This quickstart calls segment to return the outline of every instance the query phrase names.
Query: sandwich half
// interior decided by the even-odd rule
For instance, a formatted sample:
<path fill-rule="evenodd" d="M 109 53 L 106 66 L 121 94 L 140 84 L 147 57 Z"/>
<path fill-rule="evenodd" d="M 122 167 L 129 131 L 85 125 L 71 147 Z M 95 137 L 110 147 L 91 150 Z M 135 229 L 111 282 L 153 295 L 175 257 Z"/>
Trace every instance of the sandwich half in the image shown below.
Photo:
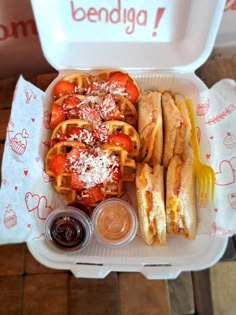
<path fill-rule="evenodd" d="M 167 233 L 174 235 L 179 235 L 185 238 L 190 239 L 195 239 L 196 235 L 197 225 L 197 212 L 196 208 L 195 185 L 195 181 L 193 163 L 193 157 L 189 154 L 184 161 L 177 154 L 171 159 L 167 170 L 166 185 L 166 215 Z"/>
<path fill-rule="evenodd" d="M 176 134 L 176 138 L 174 150 L 174 155 L 176 154 L 180 156 L 184 157 L 188 150 L 191 140 L 191 124 L 188 111 L 185 100 L 184 96 L 180 94 L 174 94 L 174 99 L 176 106 L 178 109 L 182 119 L 180 125 L 177 129 Z"/>
<path fill-rule="evenodd" d="M 163 145 L 163 131 L 162 118 L 161 97 L 161 93 L 154 91 L 156 92 L 147 92 L 142 94 L 138 103 L 138 130 L 140 137 L 141 146 L 140 155 L 140 161 L 145 162 L 149 162 L 152 166 L 157 164 L 161 164 L 162 159 Z"/>
<path fill-rule="evenodd" d="M 153 168 L 146 163 L 137 163 L 136 180 L 136 191 L 138 211 L 140 229 L 141 235 L 143 239 L 147 245 L 151 245 L 155 243 L 161 245 L 166 245 L 166 218 L 164 201 L 164 189 L 163 170 L 163 166 L 157 165 Z"/>
<path fill-rule="evenodd" d="M 183 158 L 186 154 L 186 151 L 190 143 L 191 127 L 189 116 L 184 97 L 180 94 L 173 95 L 165 91 L 162 96 L 162 106 L 164 126 L 164 140 L 163 161 L 163 165 L 167 168 L 171 159 L 174 155 L 178 155 Z"/>

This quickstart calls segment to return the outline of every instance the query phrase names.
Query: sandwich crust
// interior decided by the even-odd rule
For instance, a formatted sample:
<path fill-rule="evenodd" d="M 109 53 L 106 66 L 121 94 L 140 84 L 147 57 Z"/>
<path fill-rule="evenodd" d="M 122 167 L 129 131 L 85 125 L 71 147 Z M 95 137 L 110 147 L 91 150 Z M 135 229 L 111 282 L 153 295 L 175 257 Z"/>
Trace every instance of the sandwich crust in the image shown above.
<path fill-rule="evenodd" d="M 141 147 L 140 160 L 144 162 L 150 162 L 150 165 L 161 164 L 163 148 L 163 131 L 162 120 L 161 97 L 161 93 L 154 91 L 156 92 L 148 92 L 141 95 L 140 100 L 138 104 L 138 112 L 139 116 L 138 123 L 138 129 L 141 143 Z"/>
<path fill-rule="evenodd" d="M 170 161 L 174 154 L 175 144 L 177 136 L 177 130 L 181 124 L 182 122 L 182 118 L 178 109 L 171 95 L 171 94 L 166 92 L 162 96 L 162 106 L 164 125 L 164 140 L 163 161 L 163 166 L 168 167 Z"/>
<path fill-rule="evenodd" d="M 196 235 L 197 223 L 196 200 L 195 195 L 195 183 L 193 171 L 193 158 L 189 154 L 184 162 L 179 156 L 175 155 L 170 161 L 169 166 L 167 170 L 166 187 L 166 209 L 167 227 L 167 231 L 169 234 L 180 235 L 188 239 L 195 239 Z"/>
<path fill-rule="evenodd" d="M 188 110 L 186 105 L 184 96 L 180 94 L 174 94 L 174 99 L 176 106 L 178 109 L 182 118 L 182 122 L 180 125 L 177 130 L 174 150 L 174 154 L 176 154 L 180 156 L 184 156 L 188 147 L 190 143 L 191 131 L 191 123 L 189 117 Z"/>
<path fill-rule="evenodd" d="M 141 235 L 143 239 L 147 245 L 151 245 L 154 243 L 161 245 L 165 245 L 166 241 L 166 221 L 164 201 L 164 194 L 163 171 L 163 167 L 159 165 L 156 165 L 153 170 L 147 163 L 137 163 L 136 184 L 136 191 L 138 210 L 139 222 Z"/>
<path fill-rule="evenodd" d="M 147 92 L 142 94 L 138 106 L 138 129 L 140 136 L 141 147 L 140 162 L 137 166 L 136 179 L 136 192 L 141 235 L 147 245 L 151 245 L 155 243 L 162 245 L 166 244 L 166 235 L 168 234 L 181 236 L 187 239 L 195 239 L 197 227 L 197 216 L 195 182 L 193 162 L 193 157 L 191 145 L 191 124 L 184 96 L 180 94 L 175 93 L 167 92 Z M 167 172 L 164 184 L 164 170 Z"/>

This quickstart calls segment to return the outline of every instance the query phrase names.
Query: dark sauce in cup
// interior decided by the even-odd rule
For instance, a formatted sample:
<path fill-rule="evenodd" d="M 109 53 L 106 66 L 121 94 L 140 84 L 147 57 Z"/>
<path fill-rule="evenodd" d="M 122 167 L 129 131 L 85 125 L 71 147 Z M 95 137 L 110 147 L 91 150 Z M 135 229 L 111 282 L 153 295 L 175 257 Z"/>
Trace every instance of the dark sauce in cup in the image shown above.
<path fill-rule="evenodd" d="M 86 213 L 81 210 L 74 207 L 66 206 L 68 207 L 56 209 L 51 212 L 47 218 L 45 224 L 45 237 L 48 243 L 55 248 L 63 251 L 70 252 L 79 251 L 86 247 L 89 243 L 91 239 L 93 231 L 93 227 L 91 221 L 89 217 Z"/>
<path fill-rule="evenodd" d="M 82 224 L 76 219 L 72 217 L 68 216 L 58 217 L 52 224 L 51 229 L 51 236 L 54 242 L 63 247 L 70 247 L 70 248 L 79 246 L 84 241 L 85 237 L 85 230 Z"/>

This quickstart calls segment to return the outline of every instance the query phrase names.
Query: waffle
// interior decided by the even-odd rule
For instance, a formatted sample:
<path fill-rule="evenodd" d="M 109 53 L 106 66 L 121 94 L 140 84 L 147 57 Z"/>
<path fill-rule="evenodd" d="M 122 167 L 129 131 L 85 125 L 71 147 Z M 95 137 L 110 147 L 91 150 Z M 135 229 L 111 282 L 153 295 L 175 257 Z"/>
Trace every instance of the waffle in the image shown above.
<path fill-rule="evenodd" d="M 121 182 L 133 182 L 135 178 L 136 166 L 136 162 L 132 159 L 127 156 L 127 151 L 123 150 L 120 146 L 109 144 L 103 144 L 105 145 L 101 145 L 100 147 L 102 150 L 108 152 L 110 156 L 112 153 L 119 157 L 119 162 L 121 174 Z"/>
<path fill-rule="evenodd" d="M 70 74 L 66 76 L 65 76 L 60 80 L 65 81 L 67 81 L 75 84 L 76 88 L 76 92 L 79 94 L 85 94 L 89 85 L 95 80 L 94 76 L 90 74 L 86 73 L 78 72 L 76 73 Z"/>
<path fill-rule="evenodd" d="M 120 121 L 115 120 L 113 121 L 108 121 L 103 123 L 107 128 L 108 129 L 108 133 L 109 135 L 116 134 L 125 134 L 129 136 L 132 142 L 133 149 L 132 150 L 132 151 L 127 154 L 132 157 L 136 157 L 139 155 L 140 145 L 140 139 L 138 134 L 134 127 L 127 123 Z"/>
<path fill-rule="evenodd" d="M 122 96 L 118 95 L 114 95 L 113 98 L 118 107 L 122 121 L 124 121 L 133 126 L 137 126 L 137 112 L 135 106 L 126 98 Z M 60 106 L 62 106 L 65 99 L 71 96 L 76 97 L 80 100 L 85 102 L 84 103 L 88 102 L 89 105 L 90 101 L 90 98 L 94 107 L 99 106 L 99 103 L 103 102 L 102 101 L 98 96 L 90 96 L 74 94 L 69 94 L 67 95 L 62 97 L 53 102 Z"/>
<path fill-rule="evenodd" d="M 64 121 L 63 121 L 56 126 L 53 131 L 51 137 L 51 144 L 50 142 L 51 147 L 55 144 L 54 140 L 57 139 L 58 139 L 58 135 L 67 135 L 72 129 L 76 127 L 85 128 L 89 130 L 93 130 L 93 125 L 90 123 L 84 120 L 78 119 L 69 119 Z M 69 141 L 68 138 L 67 141 Z"/>
<path fill-rule="evenodd" d="M 66 81 L 74 84 L 75 88 L 75 94 L 86 95 L 90 95 L 97 96 L 110 94 L 113 95 L 120 95 L 132 100 L 133 104 L 137 102 L 130 98 L 126 90 L 126 87 L 121 87 L 113 81 L 114 82 L 109 81 L 111 75 L 120 73 L 127 74 L 128 78 L 127 83 L 131 83 L 132 82 L 136 87 L 139 94 L 141 93 L 134 79 L 127 73 L 123 71 L 116 69 L 108 69 L 110 70 L 105 70 L 92 75 L 87 73 L 79 72 L 73 73 L 68 75 L 61 78 L 60 81 Z M 130 90 L 130 84 L 129 85 Z M 118 81 L 119 83 L 119 78 Z"/>
<path fill-rule="evenodd" d="M 128 73 L 123 71 L 122 71 L 118 69 L 106 69 L 108 70 L 104 70 L 93 76 L 95 77 L 95 81 L 108 81 L 110 76 L 115 73 L 119 72 L 124 73 Z M 128 74 L 128 80 L 131 81 L 137 86 L 137 85 L 134 79 Z"/>
<path fill-rule="evenodd" d="M 69 142 L 68 146 L 68 142 L 63 141 L 57 144 L 52 148 L 48 151 L 45 160 L 45 173 L 49 176 L 53 178 L 53 186 L 55 190 L 61 194 L 66 195 L 66 198 L 69 203 L 75 201 L 76 197 L 76 191 L 70 188 L 71 184 L 71 174 L 67 172 L 63 172 L 60 176 L 55 176 L 53 172 L 51 171 L 50 166 L 50 162 L 54 156 L 60 154 L 66 156 L 69 150 L 73 148 L 73 146 L 81 146 L 85 147 L 85 145 L 81 143 L 77 142 Z"/>
<path fill-rule="evenodd" d="M 94 75 L 95 76 L 95 80 L 98 81 L 108 81 L 109 78 L 111 74 L 118 72 L 124 72 L 118 69 L 105 69 L 107 70 L 102 70 L 102 71 Z"/>
<path fill-rule="evenodd" d="M 137 119 L 138 117 L 137 112 L 135 106 L 125 97 L 120 95 L 116 95 L 114 96 L 113 96 L 115 101 L 118 106 L 121 113 L 121 115 L 123 118 L 122 120 L 135 127 L 136 127 L 137 123 Z"/>
<path fill-rule="evenodd" d="M 135 161 L 127 157 L 127 151 L 123 150 L 120 146 L 105 144 L 100 147 L 103 151 L 107 152 L 109 157 L 113 154 L 117 156 L 119 161 L 120 175 L 121 173 L 120 179 L 115 183 L 104 182 L 99 185 L 105 197 L 105 198 L 116 197 L 120 197 L 125 191 L 125 182 L 133 182 L 135 178 L 136 165 Z M 55 176 L 53 172 L 50 169 L 50 162 L 53 157 L 58 154 L 66 156 L 66 155 L 73 147 L 77 146 L 81 146 L 86 147 L 81 142 L 75 141 L 67 142 L 69 141 L 62 141 L 53 146 L 48 152 L 45 159 L 45 172 L 54 179 L 53 184 L 56 191 L 66 196 L 67 202 L 72 203 L 77 201 L 77 191 L 72 189 L 71 188 L 71 181 L 72 177 L 70 172 L 64 172 L 58 176 Z"/>
<path fill-rule="evenodd" d="M 125 134 L 129 136 L 132 142 L 133 149 L 128 154 L 130 157 L 134 157 L 138 156 L 140 148 L 140 141 L 139 136 L 137 132 L 134 127 L 124 122 L 116 120 L 112 120 L 103 123 L 100 125 L 101 129 L 105 127 L 106 132 L 105 137 L 114 134 Z M 76 127 L 85 128 L 90 131 L 94 129 L 93 125 L 83 120 L 77 119 L 70 119 L 60 123 L 53 131 L 51 138 L 51 148 L 55 143 L 55 139 L 58 139 L 58 135 L 66 136 L 72 129 Z M 94 145 L 93 138 L 89 144 L 89 138 L 84 142 L 81 140 L 85 144 L 90 145 Z M 106 138 L 105 141 L 101 141 L 106 144 Z M 66 139 L 68 141 L 74 141 L 70 140 Z M 99 142 L 98 145 L 102 145 Z"/>
<path fill-rule="evenodd" d="M 134 79 L 127 73 L 123 71 L 116 69 L 110 69 L 97 73 L 99 74 L 95 75 L 95 81 L 98 82 L 109 82 L 109 79 L 111 75 L 118 73 L 123 73 L 128 74 L 128 82 L 132 82 L 136 87 L 140 95 L 140 91 Z M 124 97 L 129 98 L 129 97 L 126 91 L 126 88 L 119 88 L 119 85 L 117 86 L 114 85 L 113 87 L 111 85 L 111 92 L 112 94 L 124 96 Z M 114 90 L 112 93 L 113 88 Z"/>
<path fill-rule="evenodd" d="M 75 97 L 77 97 L 79 100 L 84 101 L 87 99 L 87 96 L 86 96 L 82 94 L 69 94 L 65 95 L 61 97 L 54 101 L 54 103 L 55 103 L 60 106 L 62 106 L 65 99 L 72 96 Z"/>

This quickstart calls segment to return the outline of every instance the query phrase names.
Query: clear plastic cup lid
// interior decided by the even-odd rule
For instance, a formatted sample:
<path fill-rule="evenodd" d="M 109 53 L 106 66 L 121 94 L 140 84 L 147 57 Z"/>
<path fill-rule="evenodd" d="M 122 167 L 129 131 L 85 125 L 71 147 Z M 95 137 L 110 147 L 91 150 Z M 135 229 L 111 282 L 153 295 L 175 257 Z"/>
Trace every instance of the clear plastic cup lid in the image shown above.
<path fill-rule="evenodd" d="M 90 241 L 92 236 L 93 230 L 92 224 L 90 219 L 84 212 L 79 209 L 72 207 L 67 207 L 63 208 L 54 209 L 47 218 L 45 224 L 45 237 L 48 243 L 53 247 L 62 251 L 66 252 L 70 252 L 79 251 L 83 249 L 88 245 Z"/>
<path fill-rule="evenodd" d="M 136 234 L 138 225 L 137 221 L 137 217 L 135 212 L 133 208 L 126 202 L 120 199 L 116 198 L 111 198 L 99 204 L 95 209 L 92 216 L 92 221 L 94 229 L 94 234 L 97 240 L 103 245 L 111 247 L 116 247 L 123 246 L 127 244 L 132 241 Z"/>

